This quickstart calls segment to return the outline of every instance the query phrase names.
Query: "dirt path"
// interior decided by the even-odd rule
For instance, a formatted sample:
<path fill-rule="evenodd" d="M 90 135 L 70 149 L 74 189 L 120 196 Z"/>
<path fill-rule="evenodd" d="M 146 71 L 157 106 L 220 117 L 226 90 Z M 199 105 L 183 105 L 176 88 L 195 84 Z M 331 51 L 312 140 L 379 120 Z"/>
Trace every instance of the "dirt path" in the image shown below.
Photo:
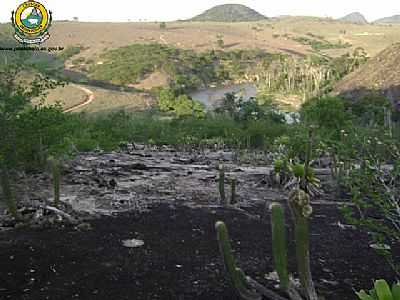
<path fill-rule="evenodd" d="M 95 98 L 94 93 L 90 90 L 84 87 L 74 84 L 72 85 L 86 93 L 86 96 L 84 101 L 83 102 L 73 106 L 72 107 L 65 110 L 63 111 L 66 113 L 74 111 L 87 105 L 91 103 Z"/>

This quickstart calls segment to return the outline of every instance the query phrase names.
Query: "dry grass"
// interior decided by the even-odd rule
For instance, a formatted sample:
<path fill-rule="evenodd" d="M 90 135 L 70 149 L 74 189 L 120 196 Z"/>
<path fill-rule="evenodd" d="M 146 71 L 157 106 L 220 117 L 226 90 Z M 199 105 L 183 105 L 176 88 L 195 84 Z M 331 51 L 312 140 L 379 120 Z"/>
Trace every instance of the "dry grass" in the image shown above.
<path fill-rule="evenodd" d="M 52 105 L 57 103 L 58 101 L 62 105 L 63 109 L 67 109 L 72 107 L 84 101 L 85 101 L 86 95 L 83 91 L 75 86 L 71 85 L 67 85 L 64 87 L 59 87 L 53 90 L 49 91 L 49 94 L 47 95 L 45 103 L 49 105 Z"/>
<path fill-rule="evenodd" d="M 217 43 L 217 35 L 222 35 L 227 49 L 241 49 L 258 48 L 270 51 L 304 54 L 312 52 L 309 46 L 303 45 L 284 36 L 296 37 L 304 36 L 308 33 L 322 36 L 330 42 L 336 42 L 340 40 L 351 43 L 354 47 L 364 47 L 372 57 L 393 42 L 400 41 L 400 26 L 368 25 L 360 25 L 344 23 L 327 19 L 304 17 L 289 17 L 271 21 L 265 21 L 245 23 L 187 22 L 175 22 L 167 23 L 167 30 L 160 30 L 158 23 L 94 23 L 72 22 L 56 22 L 52 28 L 52 37 L 45 46 L 57 46 L 82 45 L 89 48 L 73 58 L 83 57 L 87 58 L 95 56 L 105 50 L 124 46 L 135 43 L 163 43 L 182 48 L 193 49 L 197 51 L 201 51 L 218 48 Z M 333 55 L 339 55 L 350 49 L 328 50 L 327 53 Z M 346 29 L 346 35 L 340 32 Z"/>
<path fill-rule="evenodd" d="M 86 106 L 76 110 L 75 112 L 103 112 L 119 110 L 134 111 L 143 110 L 147 108 L 151 107 L 154 101 L 150 96 L 144 93 L 132 93 L 113 91 L 103 89 L 99 88 L 94 88 L 90 87 L 89 89 L 94 93 L 94 101 Z"/>
<path fill-rule="evenodd" d="M 400 58 L 400 43 L 397 43 L 387 48 L 356 71 L 350 74 L 337 84 L 334 92 L 337 94 L 345 93 L 350 91 L 359 90 L 368 90 L 391 91 L 391 98 L 397 98 L 392 100 L 398 101 L 397 95 L 400 95 L 400 70 L 399 66 Z"/>

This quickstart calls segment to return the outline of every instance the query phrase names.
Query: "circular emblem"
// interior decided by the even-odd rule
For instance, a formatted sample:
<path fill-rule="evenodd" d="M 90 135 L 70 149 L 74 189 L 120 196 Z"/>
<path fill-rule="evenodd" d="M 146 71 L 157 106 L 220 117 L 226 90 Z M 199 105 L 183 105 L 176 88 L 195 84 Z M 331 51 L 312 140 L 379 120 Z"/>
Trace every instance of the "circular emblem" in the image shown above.
<path fill-rule="evenodd" d="M 19 5 L 15 12 L 12 12 L 12 22 L 14 26 L 15 30 L 15 38 L 20 42 L 24 44 L 38 44 L 42 43 L 49 38 L 48 28 L 50 27 L 52 18 L 51 11 L 47 11 L 43 4 L 34 0 L 30 0 Z"/>

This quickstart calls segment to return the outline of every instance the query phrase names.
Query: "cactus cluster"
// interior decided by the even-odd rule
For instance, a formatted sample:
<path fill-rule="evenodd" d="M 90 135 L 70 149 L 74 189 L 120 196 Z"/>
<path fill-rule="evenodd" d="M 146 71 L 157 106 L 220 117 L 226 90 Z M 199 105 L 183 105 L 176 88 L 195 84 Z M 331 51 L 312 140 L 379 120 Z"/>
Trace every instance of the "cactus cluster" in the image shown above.
<path fill-rule="evenodd" d="M 219 165 L 218 168 L 219 173 L 218 182 L 218 188 L 220 196 L 220 204 L 224 206 L 230 204 L 234 204 L 237 202 L 236 195 L 237 178 L 232 178 L 229 180 L 231 189 L 230 198 L 227 199 L 225 191 L 225 177 L 226 179 L 225 172 L 225 168 L 223 165 Z"/>
<path fill-rule="evenodd" d="M 289 198 L 289 205 L 292 211 L 292 215 L 295 227 L 296 254 L 297 268 L 301 284 L 301 292 L 297 291 L 296 287 L 289 275 L 287 257 L 287 245 L 284 210 L 281 204 L 277 203 L 273 203 L 270 208 L 271 212 L 272 238 L 272 244 L 274 267 L 278 274 L 280 282 L 280 288 L 287 296 L 290 300 L 318 300 L 311 275 L 309 248 L 309 218 L 312 211 L 309 200 L 309 196 L 303 190 L 298 190 L 292 192 Z M 236 265 L 229 242 L 229 238 L 225 224 L 222 222 L 216 222 L 216 228 L 219 245 L 225 266 L 234 287 L 242 299 L 260 299 L 259 297 L 263 295 L 272 299 L 288 299 L 282 297 L 270 290 L 264 287 L 249 277 L 242 274 L 243 273 Z M 251 294 L 254 298 L 247 296 Z"/>

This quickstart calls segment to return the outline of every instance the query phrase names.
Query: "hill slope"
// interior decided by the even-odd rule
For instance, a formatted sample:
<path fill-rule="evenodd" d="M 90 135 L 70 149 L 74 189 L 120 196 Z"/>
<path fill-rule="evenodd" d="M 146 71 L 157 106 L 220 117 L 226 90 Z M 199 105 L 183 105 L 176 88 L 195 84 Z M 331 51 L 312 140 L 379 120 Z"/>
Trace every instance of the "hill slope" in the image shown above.
<path fill-rule="evenodd" d="M 394 15 L 394 16 L 382 18 L 375 21 L 374 22 L 374 23 L 379 24 L 400 24 L 400 15 Z"/>
<path fill-rule="evenodd" d="M 364 16 L 360 13 L 358 12 L 354 12 L 352 13 L 347 15 L 337 20 L 344 22 L 352 23 L 355 24 L 359 24 L 363 25 L 368 24 L 368 22 Z"/>
<path fill-rule="evenodd" d="M 225 22 L 245 22 L 258 21 L 267 19 L 265 16 L 250 8 L 246 6 L 238 4 L 226 4 L 217 6 L 216 6 L 193 18 L 189 21 L 202 21 Z"/>
<path fill-rule="evenodd" d="M 356 71 L 350 74 L 337 84 L 334 90 L 334 94 L 339 94 L 347 98 L 356 99 L 371 94 L 377 94 L 384 95 L 394 103 L 397 108 L 399 108 L 400 100 L 400 66 L 398 62 L 400 61 L 400 43 L 396 43 L 384 50 L 375 57 L 368 61 L 366 64 Z"/>

